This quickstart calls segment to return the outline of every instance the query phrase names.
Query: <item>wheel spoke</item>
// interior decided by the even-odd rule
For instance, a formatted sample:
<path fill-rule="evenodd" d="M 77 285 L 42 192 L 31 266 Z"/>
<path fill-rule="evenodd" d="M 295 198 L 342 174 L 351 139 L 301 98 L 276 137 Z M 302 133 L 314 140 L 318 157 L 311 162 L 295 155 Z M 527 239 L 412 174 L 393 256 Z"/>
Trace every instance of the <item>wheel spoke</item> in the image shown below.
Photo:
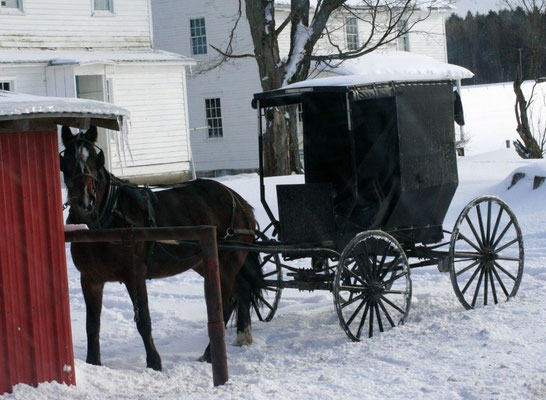
<path fill-rule="evenodd" d="M 384 290 L 383 293 L 388 294 L 407 294 L 407 292 L 402 290 Z"/>
<path fill-rule="evenodd" d="M 474 236 L 477 241 L 480 248 L 482 248 L 484 247 L 482 242 L 481 241 L 477 232 L 469 217 L 466 214 L 465 218 L 468 224 L 472 231 Z"/>
<path fill-rule="evenodd" d="M 367 282 L 363 281 L 361 277 L 359 276 L 354 272 L 350 269 L 345 266 L 343 266 L 344 270 L 348 272 L 351 275 L 359 282 L 363 285 L 367 286 Z"/>
<path fill-rule="evenodd" d="M 369 330 L 369 336 L 370 338 L 373 337 L 373 327 L 374 313 L 374 309 L 372 304 L 370 307 Z"/>
<path fill-rule="evenodd" d="M 255 311 L 257 316 L 260 321 L 262 321 L 264 320 L 260 312 L 260 307 L 256 303 L 254 299 L 252 299 L 252 303 L 254 310 Z"/>
<path fill-rule="evenodd" d="M 489 278 L 491 286 L 491 290 L 495 304 L 498 304 L 498 298 L 497 300 L 496 290 L 495 286 L 493 273 L 492 270 L 494 268 L 490 268 L 488 271 L 489 275 Z"/>
<path fill-rule="evenodd" d="M 372 281 L 370 276 L 369 275 L 366 270 L 365 265 L 370 265 L 363 261 L 369 259 L 365 256 L 363 260 L 360 255 L 355 255 L 355 259 L 354 261 L 360 272 L 363 276 L 364 278 L 367 282 L 371 282 Z M 357 261 L 362 259 L 362 263 Z"/>
<path fill-rule="evenodd" d="M 490 244 L 494 242 L 495 240 L 496 233 L 501 220 L 502 214 L 504 210 L 503 207 L 500 207 L 499 210 L 495 224 L 494 229 L 491 236 L 490 240 Z"/>
<path fill-rule="evenodd" d="M 402 274 L 396 275 L 392 277 L 388 280 L 384 281 L 383 284 L 384 286 L 388 286 L 398 279 L 402 277 L 407 275 L 409 273 L 407 272 L 403 272 Z"/>
<path fill-rule="evenodd" d="M 379 329 L 380 332 L 384 332 L 383 326 L 379 309 L 377 302 L 375 302 L 374 305 L 376 317 L 378 323 Z"/>
<path fill-rule="evenodd" d="M 498 253 L 505 249 L 509 247 L 513 244 L 518 242 L 519 240 L 519 238 L 515 238 L 501 247 L 497 249 L 495 249 L 495 252 Z"/>
<path fill-rule="evenodd" d="M 461 238 L 476 250 L 480 253 L 483 251 L 473 243 L 463 234 L 459 232 L 458 236 Z"/>
<path fill-rule="evenodd" d="M 275 309 L 274 308 L 263 296 L 259 295 L 258 296 L 259 298 L 263 304 L 271 310 Z"/>
<path fill-rule="evenodd" d="M 499 275 L 496 269 L 496 268 L 493 267 L 492 270 L 494 274 L 497 279 L 498 282 L 506 296 L 508 298 L 510 297 L 508 292 L 503 283 L 502 280 Z"/>
<path fill-rule="evenodd" d="M 379 299 L 378 303 L 381 308 L 383 311 L 387 319 L 393 328 L 394 326 L 395 328 L 395 324 L 390 316 L 390 315 L 384 305 L 382 301 L 380 300 Z"/>
<path fill-rule="evenodd" d="M 509 261 L 521 262 L 520 258 L 510 257 L 504 257 L 500 256 L 502 257 L 497 257 L 496 260 Z"/>
<path fill-rule="evenodd" d="M 499 264 L 495 261 L 494 262 L 494 263 L 498 269 L 500 269 L 502 272 L 513 280 L 516 281 L 517 279 L 510 273 Z"/>
<path fill-rule="evenodd" d="M 361 334 L 366 318 L 369 308 L 369 302 L 366 302 L 366 305 L 364 311 L 363 316 L 361 320 L 357 331 L 357 336 L 356 334 L 357 339 L 360 339 Z"/>
<path fill-rule="evenodd" d="M 502 239 L 507 232 L 510 227 L 513 223 L 513 222 L 511 219 L 510 221 L 499 236 L 494 243 L 492 247 L 495 248 L 496 248 L 498 244 Z"/>
<path fill-rule="evenodd" d="M 488 265 L 484 266 L 484 305 L 487 305 L 488 295 L 488 280 L 489 276 L 488 271 Z"/>
<path fill-rule="evenodd" d="M 486 241 L 485 239 L 486 245 L 490 245 L 491 241 L 490 233 L 491 233 L 490 229 L 491 225 L 491 217 L 492 201 L 488 201 L 487 220 L 487 228 Z"/>
<path fill-rule="evenodd" d="M 381 299 L 382 299 L 389 305 L 398 311 L 403 314 L 405 314 L 405 311 L 400 308 L 400 307 L 396 305 L 387 298 L 385 296 L 381 295 Z"/>
<path fill-rule="evenodd" d="M 464 273 L 475 266 L 481 262 L 478 260 L 466 267 L 456 273 L 456 276 L 458 276 Z"/>
<path fill-rule="evenodd" d="M 463 295 L 471 284 L 474 279 L 479 271 L 480 271 L 480 268 L 476 268 L 474 272 L 466 284 L 462 291 L 462 293 Z M 480 267 L 482 267 L 481 265 L 480 263 Z"/>
<path fill-rule="evenodd" d="M 482 244 L 486 245 L 486 240 L 482 218 L 481 211 L 479 203 L 476 207 L 476 211 L 478 218 L 481 236 L 481 240 Z"/>
<path fill-rule="evenodd" d="M 390 262 L 388 267 L 382 272 L 380 278 L 379 276 L 379 280 L 383 280 L 388 273 L 392 271 L 397 265 L 398 261 L 400 258 L 400 254 L 397 254 L 394 259 Z"/>
<path fill-rule="evenodd" d="M 481 270 L 476 287 L 472 302 L 471 305 L 474 309 L 476 302 L 479 292 L 485 269 L 485 268 L 486 267 L 482 266 Z"/>
<path fill-rule="evenodd" d="M 341 305 L 341 307 L 342 309 L 352 304 L 361 299 L 363 299 L 365 298 L 365 294 L 361 294 L 353 298 L 351 298 Z"/>
<path fill-rule="evenodd" d="M 381 260 L 378 267 L 378 272 L 382 271 L 390 246 L 390 243 L 387 243 L 383 252 Z"/>
<path fill-rule="evenodd" d="M 363 306 L 369 302 L 369 300 L 367 296 L 364 297 L 363 300 L 358 306 L 351 316 L 347 321 L 347 325 L 351 325 L 351 324 L 354 319 L 358 314 L 361 310 Z"/>

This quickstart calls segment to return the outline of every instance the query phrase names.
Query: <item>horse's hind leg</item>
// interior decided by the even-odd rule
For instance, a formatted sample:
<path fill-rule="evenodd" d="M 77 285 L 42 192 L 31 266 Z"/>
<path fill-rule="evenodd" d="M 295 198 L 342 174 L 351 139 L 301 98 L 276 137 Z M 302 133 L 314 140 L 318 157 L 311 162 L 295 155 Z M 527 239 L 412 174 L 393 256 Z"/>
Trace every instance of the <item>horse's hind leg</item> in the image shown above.
<path fill-rule="evenodd" d="M 102 305 L 104 282 L 95 282 L 84 274 L 81 275 L 81 285 L 86 307 L 86 320 L 87 346 L 87 355 L 86 362 L 95 365 L 101 365 L 100 350 L 100 320 Z"/>
<path fill-rule="evenodd" d="M 245 285 L 239 285 L 236 291 L 236 295 L 235 300 L 237 304 L 236 306 L 237 318 L 237 335 L 233 345 L 238 346 L 251 345 L 253 341 L 253 338 L 251 330 L 251 317 L 250 312 L 252 297 L 251 298 L 250 288 Z"/>
<path fill-rule="evenodd" d="M 153 341 L 151 319 L 148 306 L 148 300 L 145 276 L 145 273 L 137 273 L 125 283 L 133 304 L 135 312 L 135 321 L 139 332 L 142 338 L 145 347 L 147 367 L 158 371 L 162 371 L 161 359 L 159 354 L 156 349 Z"/>

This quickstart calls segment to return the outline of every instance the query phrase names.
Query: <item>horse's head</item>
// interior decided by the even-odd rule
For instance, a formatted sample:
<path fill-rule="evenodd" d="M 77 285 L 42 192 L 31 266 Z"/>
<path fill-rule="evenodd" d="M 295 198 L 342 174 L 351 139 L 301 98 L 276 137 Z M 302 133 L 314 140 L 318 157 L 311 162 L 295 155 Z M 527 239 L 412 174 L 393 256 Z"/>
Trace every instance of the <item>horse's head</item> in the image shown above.
<path fill-rule="evenodd" d="M 97 218 L 98 214 L 98 204 L 102 196 L 103 188 L 99 188 L 99 184 L 104 175 L 103 172 L 105 161 L 103 151 L 95 145 L 97 138 L 97 131 L 96 127 L 92 127 L 84 133 L 73 135 L 69 127 L 64 126 L 62 129 L 62 139 L 65 149 L 60 155 L 60 163 L 68 193 L 67 194 L 67 202 L 70 207 L 70 216 L 73 223 L 87 223 Z"/>

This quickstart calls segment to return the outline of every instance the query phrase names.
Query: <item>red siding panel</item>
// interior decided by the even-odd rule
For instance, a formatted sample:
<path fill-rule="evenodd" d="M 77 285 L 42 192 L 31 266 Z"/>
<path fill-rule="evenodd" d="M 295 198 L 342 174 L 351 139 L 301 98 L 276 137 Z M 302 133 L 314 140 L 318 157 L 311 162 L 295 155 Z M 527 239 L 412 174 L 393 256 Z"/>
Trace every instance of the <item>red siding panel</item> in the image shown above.
<path fill-rule="evenodd" d="M 70 322 L 68 289 L 61 202 L 61 193 L 56 131 L 48 132 L 0 133 L 0 394 L 10 390 L 15 383 L 35 384 L 52 380 L 75 385 L 73 352 Z"/>

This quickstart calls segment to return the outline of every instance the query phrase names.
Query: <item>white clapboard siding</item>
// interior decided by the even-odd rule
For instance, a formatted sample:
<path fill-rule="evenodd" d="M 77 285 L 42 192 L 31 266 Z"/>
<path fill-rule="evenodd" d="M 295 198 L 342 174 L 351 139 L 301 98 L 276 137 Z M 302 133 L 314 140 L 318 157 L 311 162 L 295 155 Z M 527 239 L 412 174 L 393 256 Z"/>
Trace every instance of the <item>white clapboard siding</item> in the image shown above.
<path fill-rule="evenodd" d="M 42 66 L 28 66 L 24 67 L 18 66 L 2 66 L 0 63 L 0 81 L 10 81 L 15 83 L 11 90 L 23 93 L 35 95 L 46 95 L 45 68 Z"/>
<path fill-rule="evenodd" d="M 194 162 L 197 171 L 202 172 L 220 170 L 241 170 L 258 168 L 257 114 L 250 106 L 253 94 L 262 91 L 256 63 L 253 58 L 241 58 L 219 68 L 205 73 L 188 76 L 188 109 L 190 128 L 194 129 L 206 126 L 205 107 L 205 99 L 215 97 L 221 98 L 223 130 L 223 139 L 208 139 L 207 129 L 193 130 L 190 135 Z M 199 64 L 193 68 L 194 72 L 215 58 L 216 53 L 209 46 L 207 55 L 195 55 L 191 54 L 189 21 L 193 18 L 205 17 L 207 36 L 207 44 L 223 48 L 232 29 L 239 4 L 239 0 L 225 0 L 212 2 L 200 0 L 152 0 L 154 39 L 155 47 L 193 57 Z M 412 51 L 431 56 L 440 61 L 446 61 L 445 35 L 441 13 L 436 13 L 429 21 L 419 26 L 419 30 L 427 33 L 421 37 L 421 33 L 410 34 L 410 46 Z M 254 54 L 253 45 L 243 2 L 242 7 L 243 16 L 239 23 L 233 43 L 235 54 Z M 289 50 L 289 26 L 279 36 L 279 44 L 281 56 L 287 55 Z M 343 15 L 331 22 L 342 47 L 346 44 L 342 26 Z M 289 12 L 289 8 L 277 4 L 275 14 L 277 26 L 285 19 Z M 324 38 L 318 46 L 326 51 L 332 51 L 332 46 Z M 366 24 L 359 25 L 361 40 L 367 38 Z M 396 50 L 396 42 L 386 47 Z"/>
<path fill-rule="evenodd" d="M 22 13 L 5 12 L 0 10 L 0 47 L 65 48 L 132 48 L 145 47 L 150 48 L 152 44 L 150 28 L 150 13 L 148 0 L 114 0 L 114 14 L 93 15 L 92 0 L 24 0 L 23 4 L 24 8 Z"/>
<path fill-rule="evenodd" d="M 126 176 L 154 173 L 153 174 L 189 171 L 189 153 L 187 143 L 187 131 L 184 100 L 184 82 L 183 75 L 179 66 L 124 66 L 116 68 L 116 74 L 108 78 L 112 79 L 113 91 L 113 99 L 116 104 L 129 110 L 131 117 L 130 133 L 128 139 L 130 151 L 120 158 L 116 150 L 112 152 L 112 162 L 114 173 L 122 173 Z"/>

